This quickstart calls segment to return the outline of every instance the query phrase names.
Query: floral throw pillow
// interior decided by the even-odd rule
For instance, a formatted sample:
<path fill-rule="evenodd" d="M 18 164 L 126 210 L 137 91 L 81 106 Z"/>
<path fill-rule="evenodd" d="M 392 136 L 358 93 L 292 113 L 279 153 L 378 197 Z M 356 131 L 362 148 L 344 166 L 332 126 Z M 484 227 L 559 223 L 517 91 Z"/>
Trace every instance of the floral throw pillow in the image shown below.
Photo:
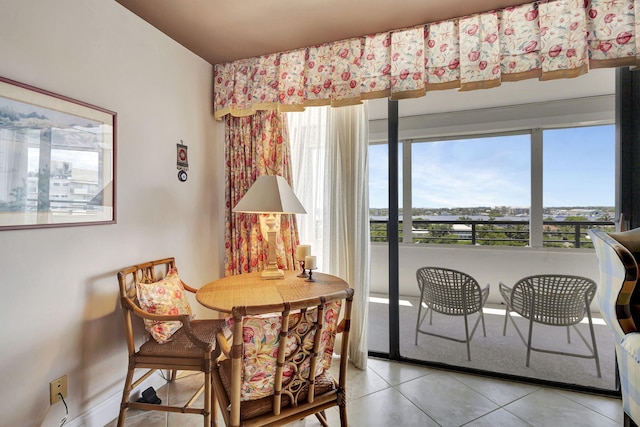
<path fill-rule="evenodd" d="M 193 314 L 185 293 L 184 287 L 176 269 L 171 269 L 164 279 L 157 282 L 145 281 L 138 282 L 136 285 L 137 295 L 141 308 L 148 313 L 162 315 L 174 315 L 187 314 L 193 318 Z M 156 321 L 144 319 L 145 328 L 156 341 L 161 344 L 165 343 L 170 340 L 171 336 L 182 327 L 181 321 Z"/>

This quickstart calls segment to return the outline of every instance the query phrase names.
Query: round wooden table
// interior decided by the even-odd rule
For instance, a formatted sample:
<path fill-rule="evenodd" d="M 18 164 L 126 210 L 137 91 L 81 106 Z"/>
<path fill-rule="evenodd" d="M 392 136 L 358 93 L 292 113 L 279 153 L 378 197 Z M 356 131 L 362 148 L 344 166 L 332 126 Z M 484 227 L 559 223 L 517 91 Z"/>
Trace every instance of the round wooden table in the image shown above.
<path fill-rule="evenodd" d="M 321 273 L 313 273 L 314 282 L 307 282 L 305 278 L 297 277 L 298 271 L 286 270 L 284 279 L 261 279 L 261 272 L 248 273 L 225 277 L 206 284 L 199 289 L 196 294 L 197 301 L 204 306 L 223 313 L 231 313 L 233 306 L 250 306 L 276 304 L 317 297 L 350 288 L 348 283 L 338 277 Z"/>

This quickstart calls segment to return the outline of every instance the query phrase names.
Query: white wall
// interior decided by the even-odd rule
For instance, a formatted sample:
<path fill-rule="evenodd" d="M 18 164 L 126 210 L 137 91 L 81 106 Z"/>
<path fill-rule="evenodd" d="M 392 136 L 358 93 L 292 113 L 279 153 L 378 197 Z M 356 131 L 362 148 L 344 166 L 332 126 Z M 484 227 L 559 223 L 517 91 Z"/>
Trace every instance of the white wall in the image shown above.
<path fill-rule="evenodd" d="M 0 265 L 2 294 L 0 356 L 0 426 L 57 426 L 65 407 L 60 403 L 50 407 L 48 382 L 67 373 L 70 425 L 104 425 L 90 414 L 120 394 L 127 362 L 120 310 L 117 305 L 116 270 L 141 261 L 175 255 L 183 280 L 197 287 L 220 276 L 222 269 L 222 193 L 223 149 L 219 126 L 213 120 L 211 105 L 212 67 L 112 0 L 0 0 L 0 75 L 117 112 L 117 224 L 0 232 Z M 189 147 L 189 181 L 179 183 L 175 164 L 176 144 L 182 139 Z M 199 317 L 211 315 L 199 309 Z M 118 410 L 111 405 L 105 411 Z"/>

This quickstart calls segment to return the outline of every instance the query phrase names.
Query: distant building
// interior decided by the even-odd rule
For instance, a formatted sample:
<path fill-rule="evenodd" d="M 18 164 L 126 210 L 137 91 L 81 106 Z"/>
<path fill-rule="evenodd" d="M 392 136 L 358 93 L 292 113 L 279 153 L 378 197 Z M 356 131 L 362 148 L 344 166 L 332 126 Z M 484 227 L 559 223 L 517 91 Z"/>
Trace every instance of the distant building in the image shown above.
<path fill-rule="evenodd" d="M 452 227 L 453 227 L 453 231 L 458 235 L 458 238 L 463 239 L 471 239 L 472 237 L 472 228 L 470 225 L 462 224 L 453 224 Z"/>

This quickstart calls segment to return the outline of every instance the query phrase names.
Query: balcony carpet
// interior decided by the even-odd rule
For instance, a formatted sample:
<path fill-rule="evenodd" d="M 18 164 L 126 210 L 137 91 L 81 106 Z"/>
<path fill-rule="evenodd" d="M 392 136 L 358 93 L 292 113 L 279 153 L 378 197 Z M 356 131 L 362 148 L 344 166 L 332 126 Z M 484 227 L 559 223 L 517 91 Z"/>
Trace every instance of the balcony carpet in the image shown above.
<path fill-rule="evenodd" d="M 482 333 L 481 322 L 471 342 L 471 362 L 467 360 L 466 344 L 419 334 L 418 345 L 414 344 L 415 328 L 418 309 L 418 297 L 401 297 L 400 310 L 400 353 L 402 357 L 518 376 L 606 390 L 615 390 L 615 353 L 612 333 L 601 319 L 594 317 L 594 325 L 602 378 L 597 378 L 595 360 L 536 352 L 531 353 L 530 367 L 526 367 L 526 348 L 509 320 L 506 336 L 502 335 L 505 305 L 487 305 L 485 309 L 486 338 Z M 534 324 L 533 331 L 533 347 L 585 354 L 589 351 L 575 331 L 571 329 L 571 344 L 566 343 L 566 327 L 556 327 Z M 370 351 L 388 352 L 388 302 L 370 302 L 368 346 Z M 421 328 L 443 335 L 464 339 L 464 322 L 462 317 L 450 316 L 434 313 L 432 327 L 427 316 Z M 528 320 L 516 317 L 516 321 L 526 340 L 528 328 Z M 588 324 L 582 322 L 578 327 L 587 340 L 591 342 Z M 372 301 L 385 300 L 387 295 L 372 295 Z M 470 329 L 474 324 L 477 314 L 471 316 Z"/>

